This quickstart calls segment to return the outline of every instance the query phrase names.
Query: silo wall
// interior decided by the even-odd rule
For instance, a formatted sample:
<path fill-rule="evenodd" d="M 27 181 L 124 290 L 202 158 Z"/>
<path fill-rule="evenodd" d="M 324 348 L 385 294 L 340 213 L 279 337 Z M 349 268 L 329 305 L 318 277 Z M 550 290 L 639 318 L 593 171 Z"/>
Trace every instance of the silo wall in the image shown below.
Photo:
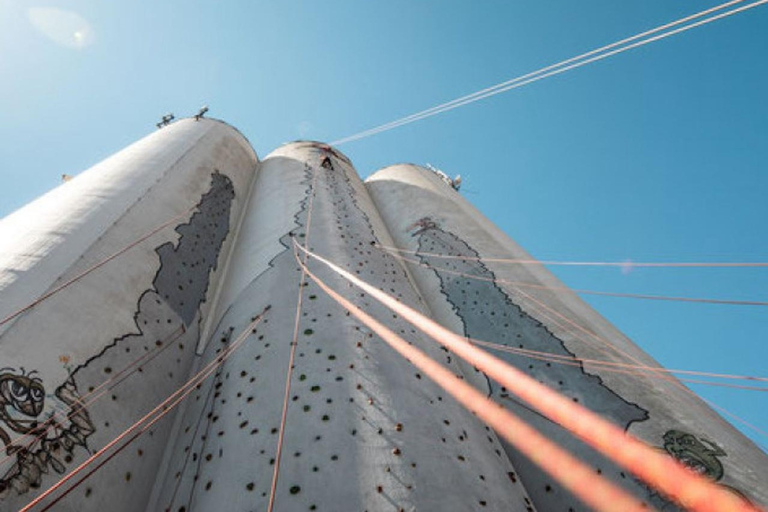
<path fill-rule="evenodd" d="M 112 440 L 177 389 L 188 378 L 200 330 L 209 319 L 209 312 L 257 165 L 257 157 L 243 135 L 219 121 L 185 119 L 153 133 L 0 221 L 0 327 L 0 438 L 4 444 L 0 468 L 0 510 L 17 510 Z M 60 502 L 55 510 L 144 510 L 172 423 L 172 413 Z"/>
<path fill-rule="evenodd" d="M 219 304 L 221 319 L 206 344 L 201 362 L 214 361 L 244 330 L 249 336 L 190 400 L 179 422 L 176 443 L 169 447 L 164 480 L 158 481 L 150 510 L 212 510 L 227 502 L 228 510 L 267 510 L 280 430 L 285 428 L 275 497 L 275 510 L 530 510 L 530 502 L 494 434 L 342 309 L 308 278 L 303 279 L 293 251 L 293 239 L 416 308 L 427 309 L 398 260 L 373 248 L 376 243 L 393 243 L 349 159 L 324 144 L 300 141 L 279 148 L 262 162 Z M 400 319 L 311 259 L 308 266 L 324 281 L 458 373 L 456 362 Z M 285 423 L 280 422 L 294 331 L 297 335 Z M 263 321 L 248 334 L 247 325 L 268 306 Z"/>
<path fill-rule="evenodd" d="M 596 366 L 587 360 L 658 367 L 657 363 L 597 313 L 541 265 L 500 262 L 493 259 L 529 260 L 533 258 L 431 170 L 411 165 L 397 165 L 380 170 L 366 180 L 366 185 L 400 252 L 380 247 L 380 252 L 401 254 L 435 318 L 450 329 L 475 339 L 499 344 L 514 351 L 493 350 L 495 355 L 624 428 L 640 438 L 755 503 L 768 504 L 766 480 L 768 461 L 764 453 L 674 378 L 662 373 L 637 371 L 627 367 Z M 659 509 L 675 509 L 627 472 L 613 465 L 561 428 L 520 402 L 476 370 L 464 368 L 477 386 L 487 389 L 491 396 L 592 466 L 604 476 L 616 482 Z M 522 480 L 537 507 L 542 510 L 583 510 L 584 506 L 508 445 L 504 445 L 511 460 L 522 472 Z M 575 358 L 565 365 L 533 353 L 542 352 L 562 358 Z"/>

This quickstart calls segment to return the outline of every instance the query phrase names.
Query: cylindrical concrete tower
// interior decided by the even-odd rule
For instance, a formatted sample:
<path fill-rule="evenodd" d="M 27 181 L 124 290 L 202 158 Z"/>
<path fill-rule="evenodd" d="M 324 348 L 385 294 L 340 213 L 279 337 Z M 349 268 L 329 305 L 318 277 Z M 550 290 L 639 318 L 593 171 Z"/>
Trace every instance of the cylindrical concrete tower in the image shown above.
<path fill-rule="evenodd" d="M 205 120 L 182 120 L 147 137 L 0 221 L 0 358 L 3 368 L 0 372 L 0 510 L 17 510 L 116 437 L 187 380 L 201 328 L 209 321 L 209 311 L 257 165 L 257 157 L 243 136 L 224 123 Z M 58 505 L 56 510 L 144 510 L 166 444 L 169 421 L 160 424 L 113 463 L 105 466 Z"/>
<path fill-rule="evenodd" d="M 18 510 L 66 477 L 75 476 L 29 511 L 34 512 L 55 503 L 55 510 L 166 511 L 280 511 L 583 510 L 584 506 L 374 334 L 303 273 L 299 244 L 458 333 L 488 344 L 503 359 L 729 489 L 759 504 L 768 504 L 766 456 L 667 373 L 636 369 L 657 364 L 539 265 L 510 265 L 491 258 L 532 259 L 472 207 L 439 174 L 410 165 L 383 169 L 362 184 L 348 158 L 323 143 L 299 142 L 280 147 L 261 163 L 241 133 L 219 121 L 186 119 L 165 127 L 0 221 L 0 510 Z M 305 263 L 324 282 L 457 376 L 474 385 L 610 479 L 657 508 L 672 510 L 674 506 L 523 403 L 314 258 Z"/>
<path fill-rule="evenodd" d="M 402 256 L 436 320 L 452 330 L 475 339 L 499 344 L 516 352 L 497 351 L 495 355 L 608 419 L 699 472 L 755 502 L 768 505 L 768 490 L 765 485 L 768 461 L 764 453 L 668 373 L 613 371 L 605 366 L 596 366 L 582 360 L 597 360 L 659 368 L 658 364 L 568 289 L 541 265 L 518 265 L 499 262 L 492 259 L 532 260 L 531 256 L 496 227 L 433 171 L 411 165 L 396 165 L 379 171 L 366 180 L 366 185 L 399 250 L 378 249 Z M 599 473 L 622 486 L 659 509 L 676 509 L 659 495 L 579 441 L 561 427 L 533 411 L 475 370 L 474 385 L 487 389 L 490 395 L 593 467 Z M 508 444 L 505 452 L 521 472 L 522 481 L 539 510 L 582 510 L 584 506 Z M 574 359 L 561 364 L 535 355 L 533 351 Z"/>

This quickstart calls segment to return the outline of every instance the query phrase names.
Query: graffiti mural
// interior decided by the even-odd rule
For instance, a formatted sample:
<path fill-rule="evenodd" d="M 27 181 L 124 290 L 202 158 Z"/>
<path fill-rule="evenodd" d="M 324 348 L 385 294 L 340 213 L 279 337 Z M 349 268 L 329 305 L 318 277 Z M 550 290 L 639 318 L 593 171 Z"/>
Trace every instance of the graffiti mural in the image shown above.
<path fill-rule="evenodd" d="M 0 470 L 4 476 L 0 480 L 0 493 L 13 488 L 20 494 L 40 485 L 41 475 L 53 471 L 60 474 L 65 471 L 65 464 L 72 461 L 75 446 L 87 448 L 86 437 L 95 431 L 87 412 L 79 403 L 79 398 L 75 389 L 67 385 L 60 387 L 53 396 L 47 396 L 42 381 L 34 371 L 27 373 L 23 369 L 6 368 L 0 371 L 0 419 L 3 423 L 0 427 L 0 438 L 4 446 L 0 461 Z M 46 399 L 56 404 L 43 414 Z M 68 410 L 68 414 L 56 414 L 56 410 Z"/>
<path fill-rule="evenodd" d="M 723 484 L 722 481 L 725 476 L 725 470 L 719 458 L 727 456 L 726 452 L 718 445 L 712 441 L 681 430 L 671 429 L 664 433 L 662 440 L 662 446 L 658 449 L 666 453 L 693 471 L 712 480 L 749 503 L 751 502 L 744 492 L 729 485 Z M 682 509 L 675 504 L 669 501 L 655 490 L 644 485 L 648 493 L 650 503 L 657 509 L 663 512 L 675 512 Z"/>
<path fill-rule="evenodd" d="M 721 480 L 724 474 L 722 463 L 716 458 L 727 454 L 713 442 L 698 438 L 692 434 L 677 430 L 669 430 L 663 435 L 664 445 L 664 450 L 673 457 L 696 472 L 715 481 Z"/>
<path fill-rule="evenodd" d="M 26 433 L 37 424 L 35 418 L 42 412 L 45 396 L 45 392 L 41 379 L 32 375 L 38 372 L 33 371 L 26 375 L 23 368 L 17 373 L 13 368 L 5 368 L 0 371 L 0 419 L 12 430 L 18 433 Z M 4 430 L 0 427 L 0 437 L 6 445 L 10 445 L 10 438 Z"/>

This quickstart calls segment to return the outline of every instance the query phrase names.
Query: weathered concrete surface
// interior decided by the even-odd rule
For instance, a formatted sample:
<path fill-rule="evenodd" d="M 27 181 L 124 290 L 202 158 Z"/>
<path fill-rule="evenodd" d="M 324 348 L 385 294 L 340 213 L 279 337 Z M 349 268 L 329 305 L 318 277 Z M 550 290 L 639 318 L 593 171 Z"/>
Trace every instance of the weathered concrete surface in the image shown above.
<path fill-rule="evenodd" d="M 414 252 L 408 266 L 435 317 L 447 327 L 471 337 L 513 347 L 587 359 L 659 365 L 570 291 L 528 288 L 495 282 L 499 280 L 559 288 L 565 286 L 542 266 L 495 263 L 483 260 L 491 257 L 528 260 L 532 258 L 430 170 L 409 165 L 399 165 L 383 169 L 365 181 L 369 191 L 399 248 Z M 566 366 L 498 351 L 497 356 L 625 428 L 647 442 L 667 452 L 728 487 L 763 505 L 768 504 L 768 458 L 755 446 L 677 381 L 605 372 L 588 365 Z M 473 383 L 484 387 L 496 399 L 608 477 L 660 509 L 675 509 L 630 476 L 610 463 L 556 425 L 528 409 L 477 372 Z M 504 445 L 513 463 L 521 470 L 521 477 L 536 506 L 542 510 L 581 510 L 585 507 L 508 445 Z M 434 257 L 429 253 L 456 256 L 453 260 Z"/>
<path fill-rule="evenodd" d="M 17 510 L 119 434 L 177 389 L 188 377 L 201 324 L 207 319 L 212 293 L 216 289 L 258 161 L 248 142 L 235 129 L 214 120 L 182 120 L 149 136 L 0 221 L 0 316 L 5 316 L 78 275 L 171 219 L 170 225 L 8 323 L 0 331 L 0 397 L 0 438 L 4 442 L 0 470 L 0 510 Z M 171 415 L 57 505 L 55 510 L 144 510 L 173 419 Z"/>
<path fill-rule="evenodd" d="M 392 257 L 373 248 L 372 243 L 393 243 L 348 159 L 324 145 L 297 142 L 278 149 L 262 162 L 219 306 L 221 317 L 200 363 L 211 361 L 269 304 L 265 320 L 229 360 L 191 398 L 179 422 L 175 444 L 170 445 L 165 464 L 166 479 L 159 481 L 149 510 L 216 510 L 224 504 L 231 511 L 265 510 L 269 498 L 301 275 L 291 247 L 291 236 L 413 306 L 424 309 L 422 300 L 412 287 L 403 266 Z M 302 288 L 302 304 L 277 491 L 275 510 L 377 511 L 382 510 L 533 510 L 526 494 L 495 435 L 408 363 L 354 320 L 308 279 Z M 309 263 L 321 278 L 458 373 L 458 366 L 436 344 L 421 337 L 407 324 L 321 267 Z M 310 198 L 314 179 L 314 199 Z"/>

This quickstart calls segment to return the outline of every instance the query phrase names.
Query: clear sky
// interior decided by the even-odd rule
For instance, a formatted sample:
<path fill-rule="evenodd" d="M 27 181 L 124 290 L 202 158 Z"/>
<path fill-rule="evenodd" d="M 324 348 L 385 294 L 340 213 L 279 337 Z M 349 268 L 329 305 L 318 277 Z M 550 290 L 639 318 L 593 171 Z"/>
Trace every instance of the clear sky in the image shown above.
<path fill-rule="evenodd" d="M 76 174 L 152 131 L 163 113 L 189 116 L 208 103 L 211 115 L 229 122 L 244 132 L 262 158 L 281 143 L 300 138 L 333 140 L 536 69 L 720 3 L 715 1 L 617 0 L 358 1 L 129 1 L 66 0 L 44 3 L 28 0 L 0 0 L 0 217 L 58 185 L 62 173 Z M 466 178 L 463 193 L 500 227 L 539 259 L 665 261 L 768 261 L 768 238 L 763 224 L 768 217 L 768 5 L 571 72 L 397 130 L 342 146 L 363 177 L 386 165 L 401 162 L 430 163 Z M 768 372 L 768 308 L 584 298 L 653 356 L 668 367 L 765 376 Z M 756 300 L 768 300 L 768 270 L 640 269 L 633 270 L 552 268 L 571 287 L 611 291 Z M 764 393 L 694 385 L 696 392 L 768 432 L 768 396 Z M 71 14 L 53 19 L 44 8 L 54 6 Z M 768 439 L 745 429 L 748 436 L 768 447 Z"/>

